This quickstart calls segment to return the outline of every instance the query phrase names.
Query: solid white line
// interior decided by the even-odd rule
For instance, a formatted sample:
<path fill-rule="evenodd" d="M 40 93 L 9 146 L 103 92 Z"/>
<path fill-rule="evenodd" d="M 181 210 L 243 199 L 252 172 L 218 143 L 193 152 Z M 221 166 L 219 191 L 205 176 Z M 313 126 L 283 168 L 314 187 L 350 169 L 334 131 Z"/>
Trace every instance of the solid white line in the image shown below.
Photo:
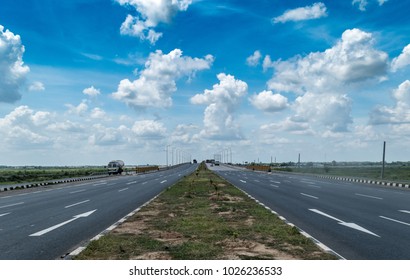
<path fill-rule="evenodd" d="M 378 216 L 381 218 L 392 221 L 398 223 L 403 224 L 409 226 L 410 226 L 410 224 L 408 223 L 397 220 L 383 216 Z"/>
<path fill-rule="evenodd" d="M 364 197 L 376 199 L 381 200 L 383 200 L 383 198 L 372 196 L 362 194 L 356 193 L 355 194 L 355 195 Z"/>
<path fill-rule="evenodd" d="M 1 206 L 0 205 L 0 209 L 3 208 L 10 207 L 18 205 L 24 204 L 24 202 L 21 202 L 17 203 L 7 205 Z"/>
<path fill-rule="evenodd" d="M 69 193 L 72 194 L 83 192 L 87 190 L 85 189 L 80 189 L 82 190 L 79 190 L 75 191 Z"/>
<path fill-rule="evenodd" d="M 65 207 L 65 208 L 69 208 L 77 205 L 85 203 L 90 201 L 91 200 L 86 200 L 84 201 L 83 201 L 76 203 L 66 206 Z"/>
<path fill-rule="evenodd" d="M 6 213 L 0 214 L 0 217 L 5 216 L 11 213 L 12 212 L 10 212 Z"/>
<path fill-rule="evenodd" d="M 162 184 L 168 181 L 166 180 L 164 180 L 159 183 Z"/>
<path fill-rule="evenodd" d="M 316 199 L 320 199 L 318 197 L 310 195 L 304 193 L 300 193 L 301 195 L 312 198 Z"/>
<path fill-rule="evenodd" d="M 118 192 L 122 192 L 123 191 L 128 190 L 128 188 L 124 188 L 119 190 L 118 191 Z"/>

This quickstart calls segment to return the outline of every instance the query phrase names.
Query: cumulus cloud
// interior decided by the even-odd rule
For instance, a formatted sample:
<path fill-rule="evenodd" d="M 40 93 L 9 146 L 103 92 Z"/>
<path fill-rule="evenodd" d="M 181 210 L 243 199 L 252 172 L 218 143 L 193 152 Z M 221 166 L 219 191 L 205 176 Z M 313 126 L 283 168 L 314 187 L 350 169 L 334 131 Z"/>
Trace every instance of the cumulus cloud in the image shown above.
<path fill-rule="evenodd" d="M 288 107 L 288 99 L 284 96 L 280 94 L 275 94 L 271 91 L 262 91 L 262 92 L 249 98 L 250 101 L 253 106 L 260 110 L 267 112 L 275 112 L 280 111 Z"/>
<path fill-rule="evenodd" d="M 395 72 L 400 69 L 405 67 L 410 64 L 410 44 L 408 44 L 403 50 L 401 54 L 397 57 L 392 60 L 391 67 L 392 71 Z"/>
<path fill-rule="evenodd" d="M 380 106 L 376 108 L 371 112 L 370 117 L 370 123 L 375 125 L 384 124 L 410 124 L 410 81 L 407 80 L 400 84 L 398 88 L 393 91 L 392 96 L 395 101 L 395 106 L 390 107 L 388 106 Z"/>
<path fill-rule="evenodd" d="M 312 130 L 307 122 L 302 122 L 295 120 L 290 117 L 289 117 L 282 121 L 264 125 L 261 126 L 260 129 L 263 133 L 264 134 L 271 132 L 277 133 L 278 132 L 289 132 L 293 134 L 313 134 Z"/>
<path fill-rule="evenodd" d="M 369 3 L 368 0 L 353 0 L 352 3 L 352 5 L 358 5 L 359 10 L 364 11 L 366 11 L 366 9 Z M 389 0 L 377 0 L 377 1 L 379 5 L 380 6 L 381 6 Z"/>
<path fill-rule="evenodd" d="M 163 54 L 160 50 L 153 53 L 151 53 L 145 65 L 145 69 L 140 72 L 137 80 L 132 81 L 125 79 L 121 81 L 116 92 L 112 94 L 113 98 L 124 102 L 130 106 L 139 109 L 150 107 L 164 108 L 172 106 L 172 100 L 171 95 L 177 90 L 176 81 L 182 77 L 192 78 L 197 71 L 209 69 L 213 61 L 212 55 L 207 55 L 204 59 L 187 57 L 182 55 L 182 50 L 176 49 L 167 54 Z"/>
<path fill-rule="evenodd" d="M 19 35 L 15 35 L 8 30 L 4 31 L 4 27 L 0 25 L 0 102 L 13 103 L 21 99 L 20 89 L 24 83 L 26 76 L 29 71 L 29 67 L 24 65 L 23 56 L 25 49 L 22 43 Z"/>
<path fill-rule="evenodd" d="M 68 108 L 68 112 L 70 115 L 72 114 L 80 116 L 84 116 L 88 109 L 87 101 L 85 100 L 83 100 L 80 104 L 76 106 L 71 104 L 66 104 L 64 105 Z"/>
<path fill-rule="evenodd" d="M 141 121 L 136 121 L 133 126 L 132 128 L 132 132 L 138 137 L 149 138 L 161 138 L 165 137 L 166 131 L 166 129 L 163 123 L 153 120 L 143 120 Z"/>
<path fill-rule="evenodd" d="M 235 79 L 235 77 L 224 73 L 217 74 L 217 76 L 219 83 L 214 85 L 212 90 L 205 89 L 204 93 L 195 95 L 191 99 L 191 103 L 199 105 L 208 105 L 205 110 L 204 115 L 204 129 L 200 132 L 201 136 L 208 138 L 225 140 L 230 139 L 239 139 L 243 138 L 240 132 L 239 127 L 234 120 L 234 113 L 242 98 L 247 94 L 248 86 L 245 82 Z"/>
<path fill-rule="evenodd" d="M 302 21 L 307 20 L 316 19 L 327 16 L 327 9 L 324 3 L 320 2 L 316 3 L 315 3 L 311 6 L 302 7 L 290 10 L 285 11 L 285 13 L 280 16 L 274 18 L 273 21 L 275 23 L 284 23 L 290 21 Z"/>
<path fill-rule="evenodd" d="M 179 124 L 172 133 L 171 138 L 171 143 L 181 143 L 186 144 L 194 142 L 194 133 L 198 131 L 198 126 L 191 124 L 188 125 L 184 124 Z"/>
<path fill-rule="evenodd" d="M 273 64 L 276 73 L 268 82 L 268 89 L 280 92 L 292 92 L 299 95 L 292 107 L 298 117 L 318 124 L 335 131 L 341 131 L 346 130 L 348 125 L 351 121 L 350 113 L 351 109 L 351 100 L 346 94 L 351 88 L 369 80 L 380 80 L 387 74 L 388 64 L 388 55 L 384 52 L 375 49 L 372 34 L 364 32 L 358 29 L 351 29 L 344 32 L 341 39 L 333 47 L 322 52 L 310 53 L 304 57 L 298 56 L 285 61 L 278 61 Z"/>
<path fill-rule="evenodd" d="M 90 117 L 93 119 L 105 119 L 107 115 L 105 111 L 100 108 L 94 108 L 91 112 Z"/>
<path fill-rule="evenodd" d="M 45 89 L 45 87 L 43 83 L 38 81 L 37 81 L 33 83 L 29 86 L 29 91 L 44 91 Z"/>
<path fill-rule="evenodd" d="M 262 56 L 261 52 L 258 50 L 256 50 L 253 54 L 246 59 L 247 65 L 252 66 L 257 66 L 260 62 L 260 60 Z"/>
<path fill-rule="evenodd" d="M 101 93 L 99 89 L 94 88 L 94 86 L 92 86 L 83 90 L 83 94 L 87 95 L 91 97 L 94 97 L 100 95 Z"/>
<path fill-rule="evenodd" d="M 0 136 L 4 143 L 18 146 L 20 145 L 25 147 L 31 145 L 35 146 L 48 144 L 50 141 L 49 137 L 40 131 L 49 124 L 52 117 L 51 113 L 43 111 L 38 111 L 36 112 L 27 106 L 19 106 L 3 118 L 0 118 Z"/>
<path fill-rule="evenodd" d="M 264 59 L 262 65 L 264 73 L 265 72 L 270 68 L 274 68 L 274 62 L 272 62 L 271 57 L 268 55 L 266 55 Z"/>
<path fill-rule="evenodd" d="M 152 44 L 154 44 L 163 34 L 154 30 L 159 23 L 169 23 L 173 16 L 180 11 L 186 11 L 192 2 L 192 0 L 139 0 L 116 0 L 120 5 L 133 7 L 139 15 L 137 16 L 127 15 L 126 19 L 122 24 L 120 30 L 122 34 L 138 37 L 142 40 L 148 40 Z"/>

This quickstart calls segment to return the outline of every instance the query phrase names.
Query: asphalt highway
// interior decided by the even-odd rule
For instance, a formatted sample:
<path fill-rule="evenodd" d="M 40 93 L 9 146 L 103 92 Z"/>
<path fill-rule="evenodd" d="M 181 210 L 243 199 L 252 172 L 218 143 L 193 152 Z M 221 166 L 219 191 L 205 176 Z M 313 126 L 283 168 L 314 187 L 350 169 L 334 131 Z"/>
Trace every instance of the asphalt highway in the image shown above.
<path fill-rule="evenodd" d="M 212 169 L 231 183 L 241 189 L 272 210 L 331 249 L 342 258 L 356 260 L 360 259 L 371 260 L 375 259 L 380 260 L 410 259 L 410 190 L 401 188 L 349 182 L 318 178 L 314 176 L 285 173 L 276 173 L 256 172 L 232 168 L 228 166 L 213 166 Z"/>
<path fill-rule="evenodd" d="M 104 230 L 157 195 L 166 188 L 174 184 L 184 176 L 190 174 L 197 168 L 197 164 L 186 164 L 172 169 L 141 175 L 113 176 L 83 182 L 69 183 L 32 189 L 19 190 L 0 193 L 0 259 L 9 260 L 60 259 Z"/>

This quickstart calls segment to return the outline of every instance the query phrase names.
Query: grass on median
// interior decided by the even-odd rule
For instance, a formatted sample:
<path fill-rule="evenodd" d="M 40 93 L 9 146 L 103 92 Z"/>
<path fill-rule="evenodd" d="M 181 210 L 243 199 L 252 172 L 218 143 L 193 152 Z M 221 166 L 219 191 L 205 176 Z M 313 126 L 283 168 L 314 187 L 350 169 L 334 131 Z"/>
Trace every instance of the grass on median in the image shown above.
<path fill-rule="evenodd" d="M 337 259 L 334 255 L 323 252 L 309 239 L 300 234 L 297 229 L 286 224 L 275 215 L 249 198 L 239 190 L 222 179 L 207 169 L 205 164 L 201 164 L 196 172 L 185 178 L 166 190 L 156 199 L 114 230 L 97 240 L 91 242 L 75 259 L 176 259 L 198 260 L 207 259 Z"/>

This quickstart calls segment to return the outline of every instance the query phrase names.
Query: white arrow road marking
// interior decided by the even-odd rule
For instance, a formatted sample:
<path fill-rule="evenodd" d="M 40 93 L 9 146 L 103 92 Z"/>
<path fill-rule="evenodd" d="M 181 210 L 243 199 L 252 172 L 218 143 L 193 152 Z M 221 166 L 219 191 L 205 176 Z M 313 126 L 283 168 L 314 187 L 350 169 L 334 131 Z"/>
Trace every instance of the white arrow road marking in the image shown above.
<path fill-rule="evenodd" d="M 24 204 L 24 202 L 21 202 L 17 203 L 7 205 L 1 206 L 0 205 L 0 209 L 3 208 L 10 207 L 18 205 Z"/>
<path fill-rule="evenodd" d="M 85 203 L 90 201 L 91 200 L 86 200 L 84 201 L 83 201 L 76 203 L 66 206 L 65 207 L 65 208 L 69 208 L 77 205 Z"/>
<path fill-rule="evenodd" d="M 341 225 L 369 234 L 377 237 L 381 237 L 376 234 L 354 223 L 348 223 L 341 220 L 325 213 L 320 211 L 316 209 L 308 209 L 311 211 L 321 215 L 327 217 L 336 221 Z"/>
<path fill-rule="evenodd" d="M 410 226 L 410 224 L 408 223 L 397 220 L 383 216 L 378 216 L 381 218 L 392 221 L 398 223 L 403 224 L 409 226 Z"/>
<path fill-rule="evenodd" d="M 94 210 L 80 214 L 75 216 L 71 219 L 56 225 L 43 230 L 32 234 L 28 236 L 41 236 L 56 229 L 74 221 L 80 218 L 84 218 L 89 216 L 94 213 L 97 209 Z"/>
<path fill-rule="evenodd" d="M 410 211 L 406 210 L 399 210 L 399 212 L 410 214 Z"/>
<path fill-rule="evenodd" d="M 0 214 L 0 217 L 5 216 L 11 213 L 12 212 L 10 212 L 6 213 Z"/>
<path fill-rule="evenodd" d="M 243 180 L 239 180 L 243 183 L 247 183 L 247 182 Z"/>

